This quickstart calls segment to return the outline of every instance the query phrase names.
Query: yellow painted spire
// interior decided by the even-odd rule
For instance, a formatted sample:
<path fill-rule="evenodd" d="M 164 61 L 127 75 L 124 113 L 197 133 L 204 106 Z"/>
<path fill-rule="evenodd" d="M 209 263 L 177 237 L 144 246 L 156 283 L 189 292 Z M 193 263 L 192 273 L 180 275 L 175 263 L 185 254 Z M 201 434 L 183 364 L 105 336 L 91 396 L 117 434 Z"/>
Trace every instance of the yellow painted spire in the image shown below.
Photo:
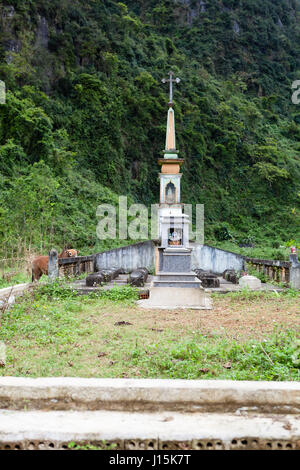
<path fill-rule="evenodd" d="M 175 116 L 173 108 L 170 107 L 168 111 L 167 128 L 166 139 L 166 143 L 165 150 L 171 151 L 169 150 L 175 151 L 176 149 L 175 127 Z"/>

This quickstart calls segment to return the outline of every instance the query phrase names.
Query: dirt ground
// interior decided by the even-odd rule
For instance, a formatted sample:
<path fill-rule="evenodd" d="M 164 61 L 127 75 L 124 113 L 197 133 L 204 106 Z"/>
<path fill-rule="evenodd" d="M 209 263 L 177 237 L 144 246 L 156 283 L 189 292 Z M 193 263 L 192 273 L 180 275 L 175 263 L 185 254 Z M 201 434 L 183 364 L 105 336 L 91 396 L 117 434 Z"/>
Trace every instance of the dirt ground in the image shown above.
<path fill-rule="evenodd" d="M 136 307 L 117 309 L 101 316 L 101 321 L 112 323 L 112 322 L 125 321 L 132 323 L 136 329 L 148 327 L 151 331 L 168 329 L 178 334 L 187 330 L 204 334 L 224 332 L 229 337 L 234 339 L 261 338 L 270 333 L 277 327 L 284 329 L 300 329 L 300 298 L 285 298 L 245 300 L 233 299 L 225 295 L 219 295 L 213 298 L 213 308 L 209 310 L 201 310 L 181 309 L 175 310 L 143 309 Z"/>

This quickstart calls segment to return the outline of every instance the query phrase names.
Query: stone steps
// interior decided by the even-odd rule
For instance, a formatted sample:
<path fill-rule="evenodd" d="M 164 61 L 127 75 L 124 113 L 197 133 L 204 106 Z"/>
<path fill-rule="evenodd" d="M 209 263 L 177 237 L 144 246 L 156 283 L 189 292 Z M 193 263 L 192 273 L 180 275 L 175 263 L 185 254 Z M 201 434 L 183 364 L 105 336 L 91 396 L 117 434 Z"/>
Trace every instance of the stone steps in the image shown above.
<path fill-rule="evenodd" d="M 160 280 L 167 280 L 165 281 L 171 280 L 171 281 L 175 280 L 179 280 L 179 278 L 184 281 L 194 281 L 194 280 L 196 277 L 195 273 L 191 272 L 179 272 L 181 273 L 173 272 L 158 272 L 156 276 L 160 278 Z"/>
<path fill-rule="evenodd" d="M 197 279 L 195 273 L 191 272 L 158 272 L 156 277 L 154 278 L 153 285 L 155 287 L 164 287 L 185 288 L 201 288 L 201 280 Z"/>
<path fill-rule="evenodd" d="M 175 281 L 161 280 L 157 280 L 159 281 L 154 281 L 153 286 L 156 287 L 161 287 L 180 288 L 201 288 L 201 282 L 199 281 L 183 281 L 179 280 Z"/>

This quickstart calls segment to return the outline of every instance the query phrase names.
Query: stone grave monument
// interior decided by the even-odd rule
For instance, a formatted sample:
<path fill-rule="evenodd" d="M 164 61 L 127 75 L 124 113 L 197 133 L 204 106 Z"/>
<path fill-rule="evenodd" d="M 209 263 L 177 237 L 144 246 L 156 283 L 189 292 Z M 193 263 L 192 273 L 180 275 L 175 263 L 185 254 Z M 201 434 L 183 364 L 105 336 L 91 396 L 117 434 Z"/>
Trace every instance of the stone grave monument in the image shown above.
<path fill-rule="evenodd" d="M 175 116 L 173 106 L 173 83 L 180 83 L 180 78 L 174 79 L 171 71 L 168 79 L 162 79 L 163 83 L 170 82 L 170 95 L 167 121 L 166 142 L 163 157 L 157 161 L 161 167 L 160 177 L 160 201 L 158 213 L 158 229 L 160 244 L 158 251 L 157 269 L 149 299 L 141 301 L 141 305 L 165 308 L 176 307 L 196 308 L 203 309 L 210 308 L 210 298 L 201 286 L 201 282 L 191 270 L 191 254 L 192 250 L 189 245 L 189 217 L 183 213 L 183 205 L 181 201 L 180 186 L 182 174 L 180 170 L 184 162 L 184 158 L 179 158 L 176 147 L 175 124 Z"/>

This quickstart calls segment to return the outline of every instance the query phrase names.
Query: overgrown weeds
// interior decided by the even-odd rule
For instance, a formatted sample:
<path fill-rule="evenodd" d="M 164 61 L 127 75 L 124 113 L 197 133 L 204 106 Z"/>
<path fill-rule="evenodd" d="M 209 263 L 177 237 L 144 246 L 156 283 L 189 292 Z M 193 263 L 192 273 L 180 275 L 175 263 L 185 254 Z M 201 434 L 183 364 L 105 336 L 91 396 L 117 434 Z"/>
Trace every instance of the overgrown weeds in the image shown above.
<path fill-rule="evenodd" d="M 154 344 L 146 351 L 141 347 L 134 350 L 131 355 L 131 362 L 142 370 L 143 376 L 152 377 L 190 379 L 198 379 L 202 378 L 213 379 L 252 380 L 299 380 L 300 376 L 300 343 L 294 331 L 280 332 L 280 329 L 264 341 L 252 340 L 242 343 L 222 337 L 217 334 L 211 336 L 203 335 L 195 335 L 192 339 L 184 340 L 176 344 Z"/>

